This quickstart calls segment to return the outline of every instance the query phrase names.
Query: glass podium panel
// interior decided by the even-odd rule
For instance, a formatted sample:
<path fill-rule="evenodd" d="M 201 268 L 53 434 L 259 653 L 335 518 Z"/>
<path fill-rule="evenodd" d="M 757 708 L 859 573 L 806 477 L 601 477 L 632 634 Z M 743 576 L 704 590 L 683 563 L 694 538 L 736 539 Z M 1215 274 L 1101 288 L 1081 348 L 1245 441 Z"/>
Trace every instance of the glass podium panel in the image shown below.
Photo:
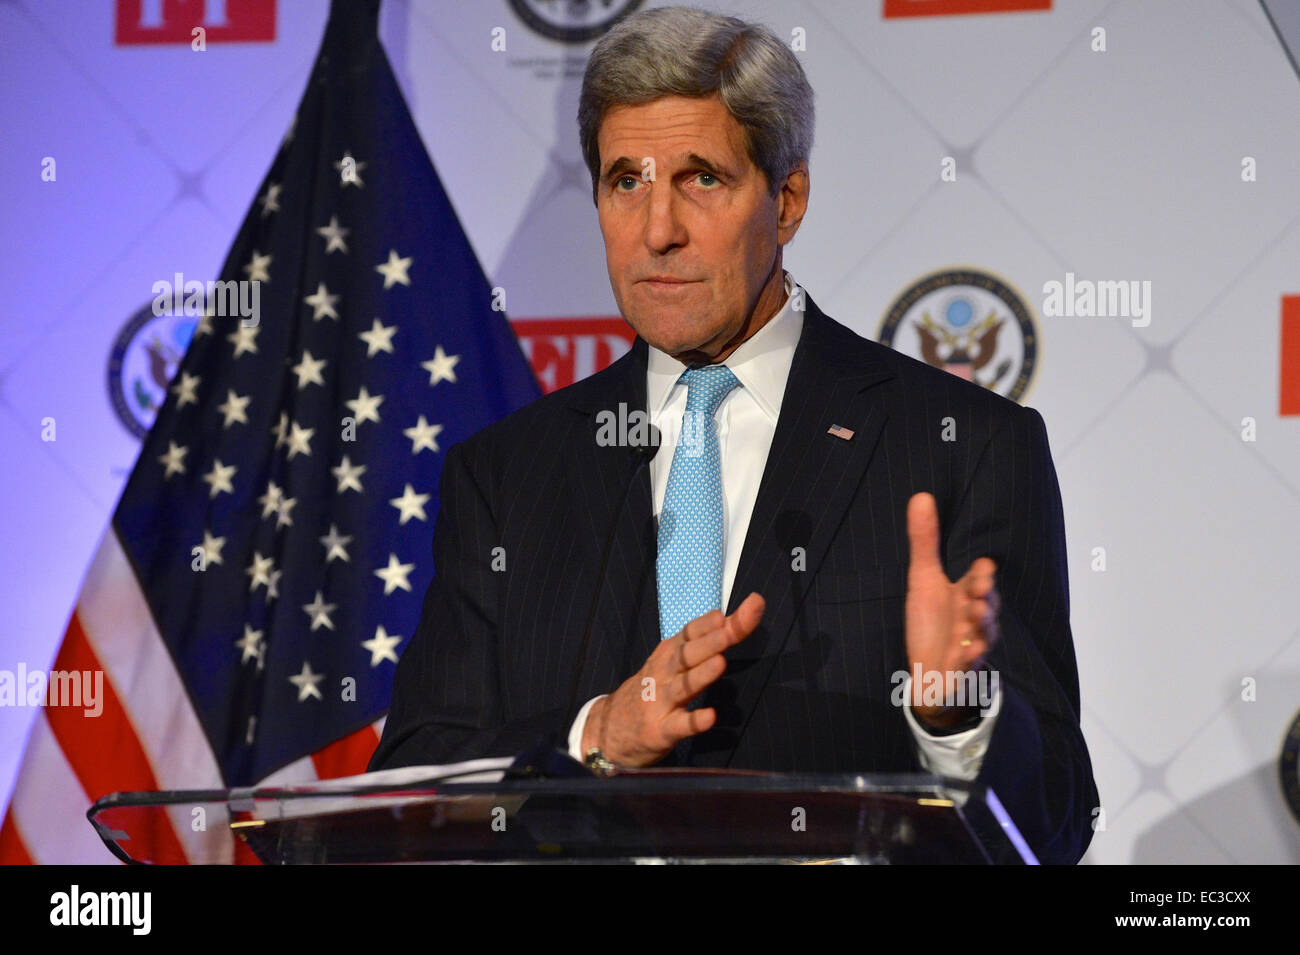
<path fill-rule="evenodd" d="M 339 785 L 329 782 L 304 787 L 111 794 L 98 801 L 86 814 L 107 846 L 123 861 L 156 864 L 529 863 L 560 862 L 726 863 L 975 864 L 1033 863 L 1035 858 L 989 788 L 926 775 L 816 775 L 653 769 L 604 778 L 504 779 L 494 782 L 411 782 L 398 786 Z"/>

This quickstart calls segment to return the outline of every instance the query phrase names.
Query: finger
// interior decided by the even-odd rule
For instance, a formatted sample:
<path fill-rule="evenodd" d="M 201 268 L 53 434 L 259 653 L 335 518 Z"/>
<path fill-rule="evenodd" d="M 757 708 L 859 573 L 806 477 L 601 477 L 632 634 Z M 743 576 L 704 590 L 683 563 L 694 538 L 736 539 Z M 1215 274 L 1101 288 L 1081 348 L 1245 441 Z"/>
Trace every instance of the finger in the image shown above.
<path fill-rule="evenodd" d="M 912 495 L 909 500 L 906 513 L 910 548 L 910 570 L 930 569 L 937 566 L 941 566 L 939 554 L 939 523 L 936 503 L 934 497 L 926 491 Z"/>
<path fill-rule="evenodd" d="M 978 630 L 986 635 L 994 630 L 998 621 L 1001 605 L 998 592 L 994 589 L 989 591 L 985 597 L 968 601 L 963 609 L 962 617 Z"/>
<path fill-rule="evenodd" d="M 755 631 L 761 621 L 766 606 L 764 598 L 756 592 L 751 592 L 725 621 L 723 628 L 728 634 L 730 641 L 729 645 L 735 645 Z"/>
<path fill-rule="evenodd" d="M 683 651 L 690 642 L 698 640 L 715 632 L 723 625 L 725 618 L 720 610 L 714 609 L 688 622 L 674 637 L 662 642 L 660 646 L 666 645 L 665 652 L 669 658 L 669 671 L 674 674 L 685 670 L 698 661 L 685 662 Z"/>
<path fill-rule="evenodd" d="M 724 616 L 721 610 L 715 609 L 688 622 L 681 632 L 684 641 L 690 641 L 704 636 L 720 628 L 724 621 Z"/>
<path fill-rule="evenodd" d="M 960 651 L 957 663 L 958 669 L 971 669 L 974 665 L 989 649 L 989 643 L 981 632 L 973 628 L 962 628 L 957 634 Z"/>
<path fill-rule="evenodd" d="M 963 591 L 972 597 L 982 597 L 995 585 L 996 563 L 988 558 L 978 558 L 970 567 L 960 582 Z"/>
<path fill-rule="evenodd" d="M 728 646 L 728 634 L 720 627 L 706 637 L 683 644 L 679 653 L 675 656 L 676 672 L 686 672 L 700 665 L 711 658 L 718 657 Z"/>
<path fill-rule="evenodd" d="M 712 632 L 701 635 L 684 644 L 676 658 L 680 669 L 685 670 L 697 665 L 709 657 L 720 653 L 742 641 L 756 629 L 765 611 L 765 599 L 757 593 L 750 593 L 732 614 L 725 618 L 720 626 Z"/>
<path fill-rule="evenodd" d="M 721 654 L 716 654 L 670 679 L 664 689 L 663 699 L 670 707 L 683 708 L 704 690 L 722 676 L 726 669 L 727 661 Z"/>
<path fill-rule="evenodd" d="M 757 626 L 765 607 L 765 600 L 758 593 L 750 593 L 732 614 L 724 617 L 720 611 L 714 610 L 688 623 L 682 632 L 687 642 L 710 636 L 716 631 L 736 621 L 749 627 L 743 635 L 747 635 Z"/>
<path fill-rule="evenodd" d="M 996 605 L 991 607 L 981 627 L 981 631 L 985 639 L 987 649 L 991 649 L 1000 637 L 999 613 Z M 991 596 L 996 598 L 998 592 L 994 591 Z"/>
<path fill-rule="evenodd" d="M 661 726 L 662 733 L 674 745 L 679 741 L 711 729 L 716 724 L 716 711 L 712 708 L 702 708 L 695 710 L 678 709 L 667 716 Z"/>

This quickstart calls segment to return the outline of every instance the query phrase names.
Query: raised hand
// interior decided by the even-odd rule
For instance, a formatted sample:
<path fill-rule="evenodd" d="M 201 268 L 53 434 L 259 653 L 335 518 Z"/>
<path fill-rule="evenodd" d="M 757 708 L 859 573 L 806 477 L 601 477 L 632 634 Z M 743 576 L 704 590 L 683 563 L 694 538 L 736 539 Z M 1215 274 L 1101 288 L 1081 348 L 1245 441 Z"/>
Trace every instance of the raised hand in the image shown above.
<path fill-rule="evenodd" d="M 905 613 L 906 646 L 911 673 L 919 663 L 922 673 L 959 674 L 975 668 L 997 639 L 997 622 L 1000 600 L 994 581 L 996 563 L 988 557 L 977 558 L 958 582 L 949 581 L 939 554 L 940 532 L 936 502 L 930 493 L 917 493 L 909 499 L 907 513 L 910 555 Z M 913 679 L 912 711 L 921 721 L 935 728 L 944 728 L 963 720 L 969 711 L 947 706 L 923 706 L 920 683 Z"/>
<path fill-rule="evenodd" d="M 716 609 L 689 622 L 677 635 L 660 643 L 637 672 L 608 696 L 598 700 L 589 712 L 583 732 L 582 753 L 596 747 L 614 764 L 633 767 L 651 765 L 664 757 L 681 740 L 711 729 L 717 720 L 713 708 L 687 710 L 688 703 L 726 671 L 724 651 L 749 636 L 757 628 L 765 608 L 764 598 L 753 592 L 727 617 Z"/>

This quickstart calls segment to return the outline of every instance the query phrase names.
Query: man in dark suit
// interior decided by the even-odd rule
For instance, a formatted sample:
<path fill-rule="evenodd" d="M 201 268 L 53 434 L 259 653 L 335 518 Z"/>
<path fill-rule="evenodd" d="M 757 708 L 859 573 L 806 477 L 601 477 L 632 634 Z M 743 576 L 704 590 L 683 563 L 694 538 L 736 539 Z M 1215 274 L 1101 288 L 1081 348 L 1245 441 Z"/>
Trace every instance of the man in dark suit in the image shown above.
<path fill-rule="evenodd" d="M 932 771 L 991 785 L 1041 860 L 1075 862 L 1087 847 L 1098 797 L 1079 723 L 1079 691 L 1070 627 L 1062 508 L 1042 420 L 1038 413 L 863 338 L 825 315 L 782 268 L 782 253 L 808 209 L 812 93 L 791 51 L 760 26 L 682 8 L 659 8 L 623 20 L 592 51 L 578 116 L 615 298 L 638 336 L 630 352 L 601 373 L 539 400 L 448 451 L 434 542 L 436 571 L 417 631 L 398 665 L 392 708 L 371 769 L 515 753 L 546 735 L 565 736 L 575 757 L 633 766 L 662 763 L 791 771 Z M 658 454 L 639 453 L 636 431 L 648 420 L 664 435 Z"/>

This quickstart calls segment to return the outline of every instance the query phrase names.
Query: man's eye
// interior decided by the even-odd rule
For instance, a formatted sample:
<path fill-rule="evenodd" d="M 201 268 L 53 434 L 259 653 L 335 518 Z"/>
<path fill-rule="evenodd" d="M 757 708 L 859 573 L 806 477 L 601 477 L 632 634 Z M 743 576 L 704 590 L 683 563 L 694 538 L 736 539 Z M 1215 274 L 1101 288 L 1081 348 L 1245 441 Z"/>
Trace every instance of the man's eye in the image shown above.
<path fill-rule="evenodd" d="M 710 173 L 705 172 L 700 174 L 697 178 L 701 185 L 710 188 L 719 181 L 717 177 Z M 704 180 L 710 180 L 707 182 Z"/>
<path fill-rule="evenodd" d="M 627 182 L 631 182 L 635 186 L 637 179 L 631 176 L 622 176 L 616 182 L 616 189 L 624 183 Z M 630 190 L 624 190 L 620 189 L 619 191 L 632 191 Z"/>

